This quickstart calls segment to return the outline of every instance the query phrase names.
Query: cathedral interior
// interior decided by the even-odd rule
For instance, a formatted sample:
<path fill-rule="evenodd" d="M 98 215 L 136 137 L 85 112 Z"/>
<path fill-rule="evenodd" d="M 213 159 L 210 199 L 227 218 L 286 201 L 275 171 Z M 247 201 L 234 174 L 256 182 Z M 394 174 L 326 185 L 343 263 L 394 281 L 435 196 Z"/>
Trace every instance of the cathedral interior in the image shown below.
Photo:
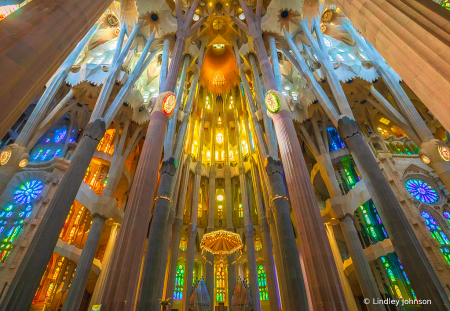
<path fill-rule="evenodd" d="M 445 0 L 30 0 L 0 0 L 0 237 L 0 311 L 171 311 L 351 311 L 450 310 L 450 70 L 450 4 Z"/>

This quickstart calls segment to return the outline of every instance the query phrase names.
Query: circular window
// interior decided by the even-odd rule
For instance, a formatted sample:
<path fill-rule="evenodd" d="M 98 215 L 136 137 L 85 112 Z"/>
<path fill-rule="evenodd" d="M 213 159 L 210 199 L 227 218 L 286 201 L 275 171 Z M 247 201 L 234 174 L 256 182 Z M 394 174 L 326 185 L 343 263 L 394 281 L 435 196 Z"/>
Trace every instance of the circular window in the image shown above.
<path fill-rule="evenodd" d="M 405 185 L 408 192 L 416 199 L 424 203 L 433 204 L 431 203 L 436 203 L 439 199 L 438 193 L 431 185 L 426 182 L 419 179 L 411 179 L 407 181 L 406 181 Z"/>
<path fill-rule="evenodd" d="M 289 12 L 285 10 L 286 11 L 282 11 L 281 13 L 281 17 L 283 18 L 287 18 L 289 14 Z"/>
<path fill-rule="evenodd" d="M 32 181 L 27 182 L 19 187 L 14 193 L 15 194 L 14 198 L 17 203 L 22 204 L 26 203 L 30 203 L 30 201 L 37 198 L 38 196 L 42 191 L 43 187 L 42 182 L 36 180 L 32 180 Z"/>

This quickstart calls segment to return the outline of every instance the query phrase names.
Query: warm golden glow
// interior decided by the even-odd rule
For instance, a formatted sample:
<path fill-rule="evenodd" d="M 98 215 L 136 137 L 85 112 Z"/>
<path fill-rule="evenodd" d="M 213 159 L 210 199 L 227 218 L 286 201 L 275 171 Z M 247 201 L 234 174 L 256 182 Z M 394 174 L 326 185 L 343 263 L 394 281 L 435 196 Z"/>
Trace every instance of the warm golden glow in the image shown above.
<path fill-rule="evenodd" d="M 0 163 L 1 165 L 5 165 L 9 160 L 11 156 L 12 152 L 11 149 L 6 149 L 2 151 L 0 155 Z"/>
<path fill-rule="evenodd" d="M 28 162 L 28 159 L 22 159 L 19 163 L 19 167 L 23 168 L 24 167 L 28 164 L 29 160 Z"/>
<path fill-rule="evenodd" d="M 213 85 L 216 86 L 224 86 L 225 84 L 225 80 L 223 72 L 219 71 L 214 76 L 213 81 Z"/>
<path fill-rule="evenodd" d="M 390 123 L 390 120 L 386 119 L 387 118 L 382 117 L 379 121 L 387 125 Z"/>
<path fill-rule="evenodd" d="M 222 144 L 223 142 L 223 135 L 222 133 L 218 133 L 216 136 L 216 141 L 218 144 Z"/>
<path fill-rule="evenodd" d="M 223 195 L 218 195 L 217 198 L 218 201 L 223 201 L 224 198 Z"/>

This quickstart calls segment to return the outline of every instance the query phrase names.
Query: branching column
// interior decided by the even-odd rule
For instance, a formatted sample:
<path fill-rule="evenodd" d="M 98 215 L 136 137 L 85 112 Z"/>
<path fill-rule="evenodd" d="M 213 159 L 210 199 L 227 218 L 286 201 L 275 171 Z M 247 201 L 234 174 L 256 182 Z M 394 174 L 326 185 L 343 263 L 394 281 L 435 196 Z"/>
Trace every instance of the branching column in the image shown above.
<path fill-rule="evenodd" d="M 339 120 L 339 131 L 346 144 L 352 152 L 353 157 L 371 196 L 383 221 L 390 238 L 395 246 L 396 252 L 402 262 L 409 279 L 414 290 L 419 299 L 432 299 L 432 305 L 421 305 L 422 310 L 448 310 L 448 306 L 449 302 L 446 294 L 413 230 L 398 201 L 383 173 L 379 168 L 371 150 L 364 140 L 359 127 L 355 121 L 345 117 Z"/>
<path fill-rule="evenodd" d="M 310 179 L 290 113 L 281 93 L 277 93 L 278 97 L 281 101 L 282 110 L 272 116 L 274 122 L 283 163 L 289 163 L 284 168 L 287 183 L 297 224 L 297 228 L 301 242 L 301 253 L 304 262 L 313 305 L 316 310 L 348 310 L 342 287 L 340 283 L 338 274 L 321 216 L 319 208 Z"/>
<path fill-rule="evenodd" d="M 250 292 L 253 298 L 254 307 L 257 311 L 261 310 L 259 295 L 259 288 L 257 272 L 254 239 L 254 229 L 251 220 L 249 205 L 249 198 L 243 157 L 242 150 L 242 145 L 240 136 L 241 132 L 239 119 L 237 115 L 237 109 L 235 120 L 238 150 L 239 156 L 239 176 L 241 195 L 241 201 L 244 219 L 244 231 L 246 242 L 247 261 L 249 273 Z M 242 131 L 246 130 L 242 127 Z"/>
<path fill-rule="evenodd" d="M 202 116 L 202 121 L 200 125 L 199 146 L 198 151 L 197 164 L 195 170 L 195 176 L 192 200 L 191 221 L 188 227 L 188 242 L 187 246 L 186 267 L 186 273 L 185 282 L 183 286 L 184 290 L 183 299 L 183 308 L 185 311 L 189 311 L 189 296 L 192 292 L 193 276 L 194 263 L 195 247 L 195 242 L 197 234 L 198 211 L 200 188 L 201 179 L 202 157 L 203 146 L 204 124 L 204 119 Z"/>
<path fill-rule="evenodd" d="M 280 259 L 283 263 L 282 265 L 286 282 L 286 289 L 288 293 L 286 296 L 289 302 L 284 304 L 287 310 L 308 310 L 308 304 L 299 257 L 290 215 L 290 208 L 287 199 L 287 194 L 283 178 L 283 171 L 281 165 L 281 161 L 276 160 L 272 157 L 265 154 L 260 157 L 264 160 L 264 168 L 267 178 L 267 186 L 270 199 L 270 203 L 273 210 L 280 249 Z M 254 107 L 253 99 L 247 79 L 241 67 L 239 70 L 242 83 L 249 107 Z M 272 89 L 272 86 L 276 87 L 271 69 L 266 71 L 266 74 L 272 76 L 264 80 L 268 85 L 268 89 Z M 236 60 L 238 60 L 240 56 L 236 45 L 234 45 Z M 264 62 L 270 67 L 268 62 L 267 53 L 265 53 L 265 58 Z M 257 143 L 262 143 L 262 138 L 258 136 Z M 262 145 L 258 152 L 263 152 Z M 240 67 L 240 62 L 237 62 Z"/>
<path fill-rule="evenodd" d="M 82 168 L 87 168 L 99 142 L 105 133 L 105 123 L 97 119 L 94 123 L 90 123 L 86 128 L 80 141 L 75 151 L 70 165 L 62 179 L 39 225 L 14 279 L 0 307 L 1 310 L 28 310 L 50 259 L 52 255 L 60 233 L 85 174 L 85 170 Z"/>
<path fill-rule="evenodd" d="M 212 103 L 213 107 L 212 108 L 213 110 L 211 124 L 211 163 L 209 175 L 209 201 L 208 222 L 208 226 L 207 231 L 210 232 L 214 231 L 214 217 L 216 193 L 215 182 L 216 175 L 215 156 L 215 135 L 216 131 L 215 118 L 215 111 L 217 108 L 217 103 Z M 206 263 L 206 284 L 209 294 L 214 297 L 214 256 L 208 252 L 206 255 L 207 262 Z"/>

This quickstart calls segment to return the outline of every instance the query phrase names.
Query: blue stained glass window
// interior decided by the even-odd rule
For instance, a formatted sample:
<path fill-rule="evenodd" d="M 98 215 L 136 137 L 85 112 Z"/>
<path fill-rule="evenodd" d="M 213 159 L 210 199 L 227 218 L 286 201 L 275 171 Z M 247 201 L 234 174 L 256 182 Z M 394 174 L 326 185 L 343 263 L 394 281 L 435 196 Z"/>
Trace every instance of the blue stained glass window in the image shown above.
<path fill-rule="evenodd" d="M 38 196 L 42 191 L 43 187 L 42 182 L 41 182 L 37 180 L 33 180 L 28 182 L 27 182 L 19 187 L 14 193 L 15 194 L 14 198 L 17 203 L 21 204 L 30 203 L 32 200 L 37 198 Z"/>
<path fill-rule="evenodd" d="M 332 151 L 337 150 L 341 148 L 345 148 L 345 144 L 344 143 L 341 139 L 336 129 L 332 127 L 328 127 L 327 130 L 330 141 L 329 151 Z"/>
<path fill-rule="evenodd" d="M 60 142 L 66 136 L 67 132 L 67 130 L 65 126 L 64 126 L 55 132 L 53 140 L 56 143 Z"/>
<path fill-rule="evenodd" d="M 431 203 L 436 203 L 439 199 L 437 192 L 427 183 L 419 179 L 409 179 L 405 184 L 407 191 L 416 199 L 424 203 L 433 204 Z"/>

